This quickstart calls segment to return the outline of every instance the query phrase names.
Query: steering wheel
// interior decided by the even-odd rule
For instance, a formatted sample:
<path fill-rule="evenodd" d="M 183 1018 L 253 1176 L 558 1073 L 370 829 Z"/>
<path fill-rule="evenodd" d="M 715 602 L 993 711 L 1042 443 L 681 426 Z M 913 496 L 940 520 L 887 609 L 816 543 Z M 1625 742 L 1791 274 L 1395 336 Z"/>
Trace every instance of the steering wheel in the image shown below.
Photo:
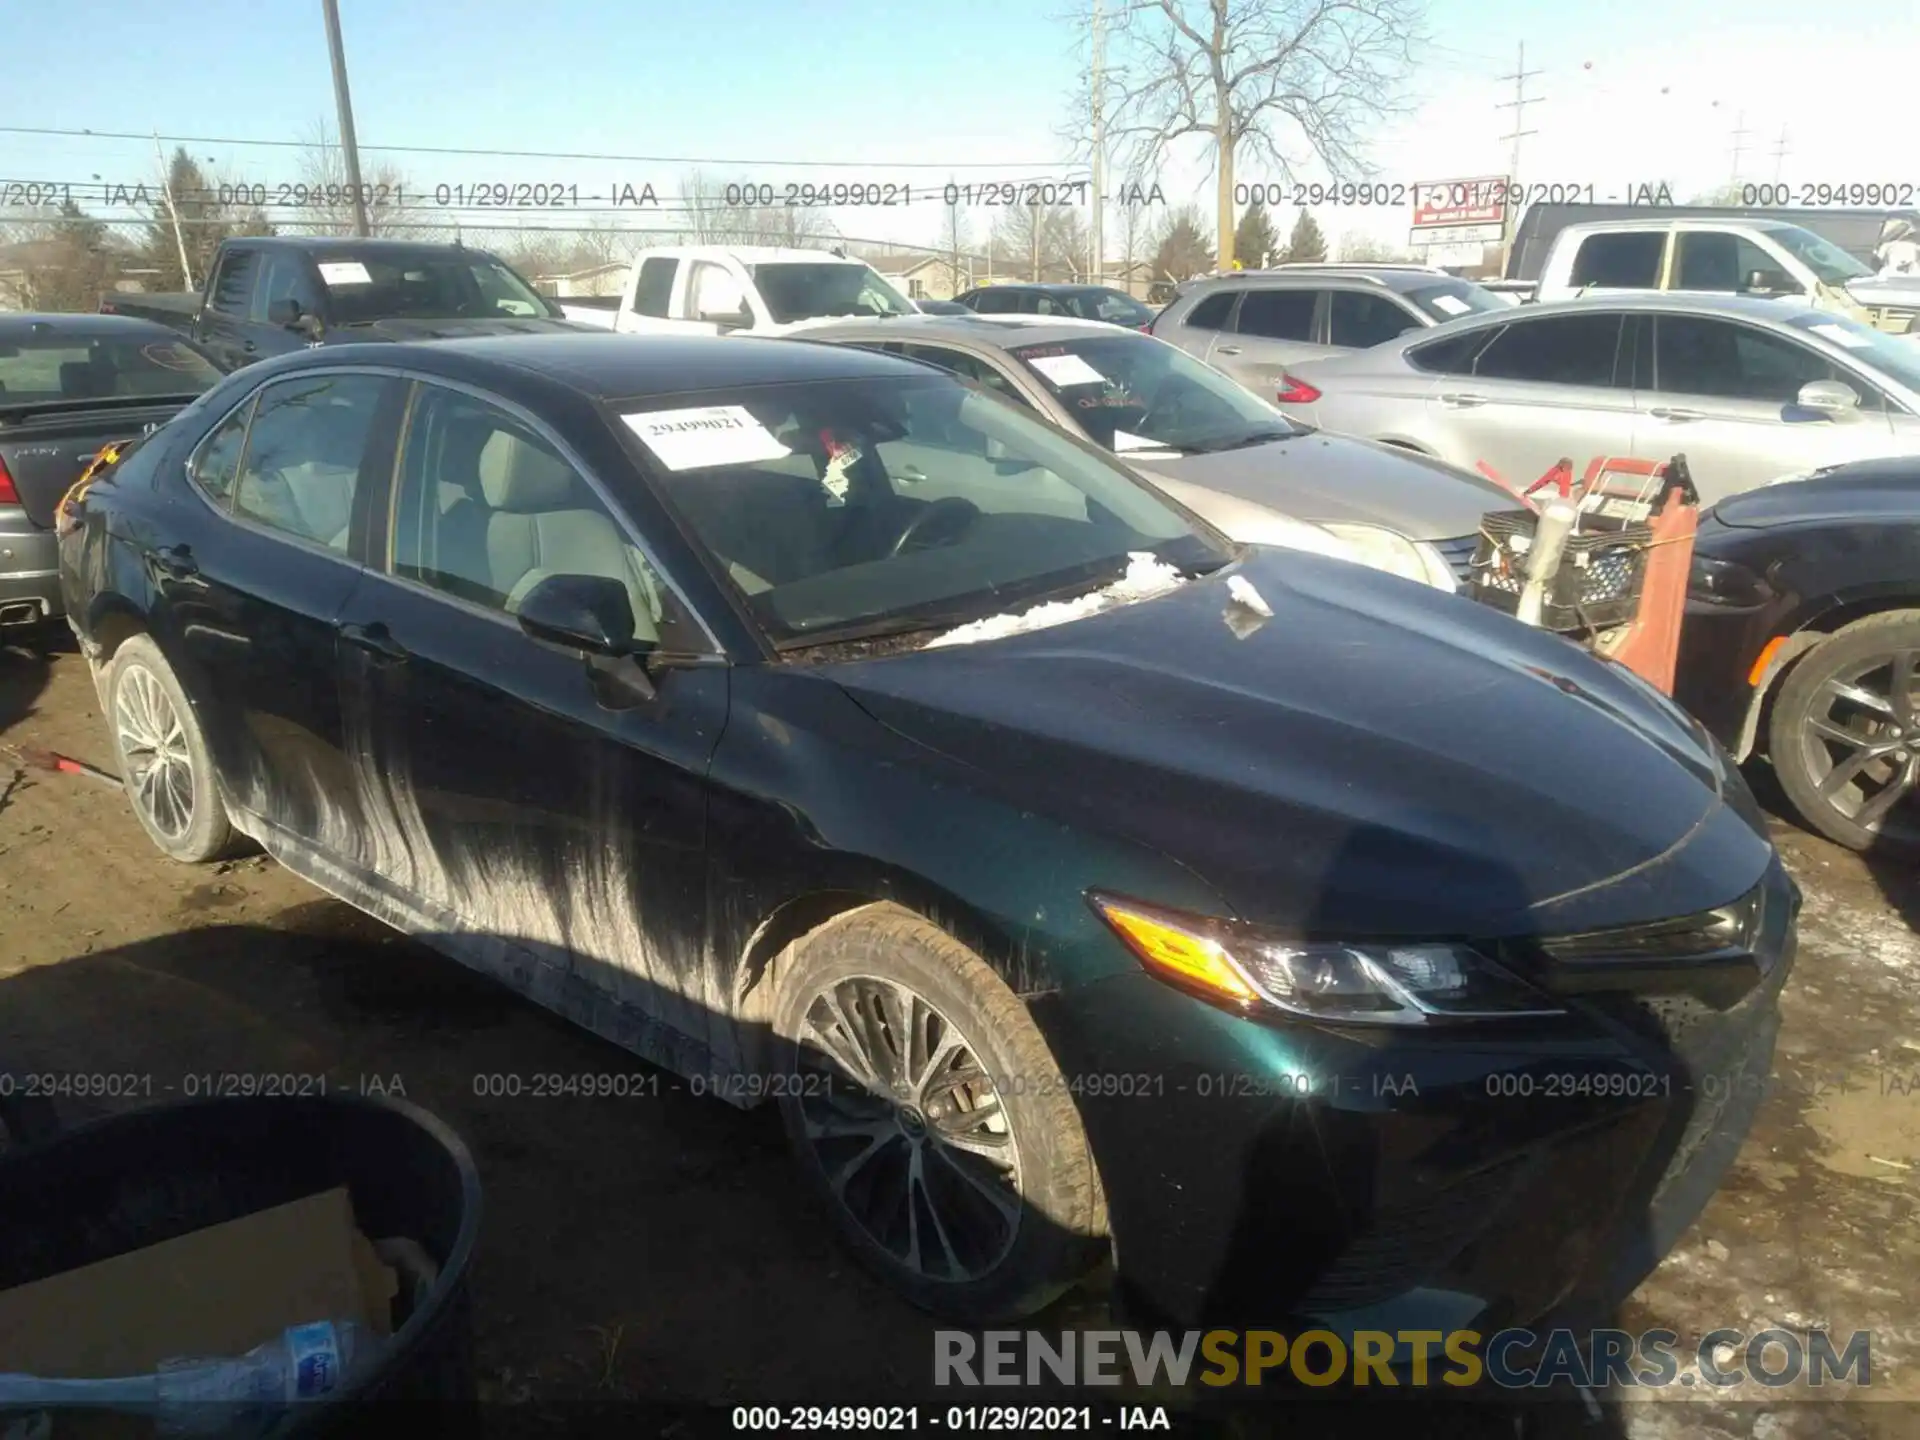
<path fill-rule="evenodd" d="M 963 497 L 949 496 L 931 502 L 907 524 L 893 544 L 889 553 L 892 557 L 956 540 L 972 526 L 982 513 L 977 505 Z"/>

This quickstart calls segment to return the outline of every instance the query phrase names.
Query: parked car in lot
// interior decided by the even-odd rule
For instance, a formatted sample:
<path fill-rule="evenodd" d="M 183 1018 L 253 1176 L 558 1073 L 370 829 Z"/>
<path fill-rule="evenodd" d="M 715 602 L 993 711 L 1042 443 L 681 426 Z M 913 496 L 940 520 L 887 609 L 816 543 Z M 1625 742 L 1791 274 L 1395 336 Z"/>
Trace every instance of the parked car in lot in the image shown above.
<path fill-rule="evenodd" d="M 914 299 L 913 303 L 919 313 L 925 314 L 946 315 L 966 314 L 971 313 L 968 307 L 951 300 Z"/>
<path fill-rule="evenodd" d="M 848 347 L 725 339 L 538 337 L 312 351 L 240 372 L 71 499 L 61 573 L 138 820 L 166 855 L 206 861 L 245 833 L 294 871 L 726 1099 L 777 1101 L 806 1181 L 860 1259 L 916 1304 L 965 1321 L 1030 1313 L 1110 1252 L 1140 1306 L 1164 1317 L 1312 1315 L 1331 1328 L 1520 1323 L 1630 1290 L 1693 1218 L 1740 1142 L 1768 1071 L 1797 898 L 1738 774 L 1695 722 L 1629 673 L 1479 605 L 1315 555 L 1234 546 L 1099 450 L 929 367 Z M 930 451 L 953 456 L 950 493 L 922 501 L 910 470 Z"/>
<path fill-rule="evenodd" d="M 1290 367 L 1282 409 L 1328 429 L 1379 440 L 1471 468 L 1483 462 L 1511 481 L 1532 482 L 1565 456 L 1579 467 L 1602 455 L 1661 459 L 1685 452 L 1704 505 L 1793 472 L 1851 459 L 1920 452 L 1920 347 L 1838 315 L 1788 301 L 1740 297 L 1621 294 L 1506 309 L 1393 341 L 1360 354 Z"/>
<path fill-rule="evenodd" d="M 1002 283 L 979 286 L 956 297 L 957 303 L 978 314 L 1056 316 L 1145 329 L 1155 317 L 1155 309 L 1119 289 L 1108 286 L 1062 283 Z"/>
<path fill-rule="evenodd" d="M 325 236 L 270 236 L 222 241 L 202 293 L 152 294 L 114 292 L 103 299 L 100 312 L 147 318 L 180 330 L 228 369 L 316 345 L 496 334 L 532 334 L 577 329 L 505 263 L 487 252 L 459 245 Z"/>
<path fill-rule="evenodd" d="M 0 314 L 0 639 L 43 639 L 42 627 L 62 614 L 54 517 L 56 503 L 104 445 L 138 437 L 160 426 L 222 377 L 208 356 L 170 330 L 143 320 L 70 314 Z"/>
<path fill-rule="evenodd" d="M 1843 464 L 1736 496 L 1701 516 L 1674 693 L 1739 760 L 1764 754 L 1803 821 L 1824 835 L 1853 849 L 1920 843 L 1920 822 L 1911 799 L 1920 768 L 1920 694 L 1916 694 L 1916 661 L 1920 656 L 1920 457 Z"/>
<path fill-rule="evenodd" d="M 1219 369 L 1264 399 L 1286 398 L 1285 371 L 1292 364 L 1363 349 L 1466 315 L 1505 311 L 1506 303 L 1474 284 L 1425 267 L 1389 266 L 1324 267 L 1315 265 L 1245 272 L 1199 281 L 1183 289 L 1151 322 L 1150 332 Z"/>
<path fill-rule="evenodd" d="M 1891 333 L 1906 334 L 1920 315 L 1920 277 L 1878 277 L 1872 267 L 1812 230 L 1765 216 L 1685 218 L 1644 214 L 1633 218 L 1568 224 L 1553 236 L 1541 265 L 1535 296 L 1541 303 L 1578 297 L 1647 292 L 1738 295 L 1795 300 L 1821 310 L 1847 316 Z"/>
<path fill-rule="evenodd" d="M 620 296 L 569 299 L 560 303 L 567 318 L 616 332 L 694 335 L 727 333 L 776 334 L 831 318 L 910 315 L 917 313 L 913 302 L 864 261 L 829 250 L 749 246 L 699 245 L 650 249 L 635 258 Z"/>
<path fill-rule="evenodd" d="M 1173 346 L 1084 321 L 1061 319 L 979 318 L 847 323 L 808 331 L 807 341 L 853 344 L 928 363 L 958 374 L 1114 453 L 1167 493 L 1236 540 L 1327 549 L 1315 534 L 1284 539 L 1270 529 L 1274 513 L 1310 522 L 1348 547 L 1348 558 L 1450 591 L 1466 578 L 1484 513 L 1512 506 L 1512 495 L 1482 478 L 1388 449 L 1308 430 Z"/>

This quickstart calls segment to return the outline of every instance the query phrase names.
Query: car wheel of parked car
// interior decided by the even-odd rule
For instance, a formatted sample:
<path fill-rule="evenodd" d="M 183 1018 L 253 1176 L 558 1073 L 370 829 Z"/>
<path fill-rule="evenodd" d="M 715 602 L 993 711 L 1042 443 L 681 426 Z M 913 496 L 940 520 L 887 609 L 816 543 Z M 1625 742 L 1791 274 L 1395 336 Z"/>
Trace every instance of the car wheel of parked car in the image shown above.
<path fill-rule="evenodd" d="M 804 940 L 783 964 L 773 1007 L 784 1069 L 780 1101 L 789 1141 L 840 1232 L 864 1264 L 920 1308 L 958 1321 L 984 1322 L 1033 1314 L 1085 1275 L 1105 1253 L 1105 1208 L 1088 1144 L 1057 1064 L 1018 997 L 978 956 L 921 917 L 893 905 L 873 905 L 838 917 Z"/>
<path fill-rule="evenodd" d="M 130 637 L 119 648 L 109 666 L 105 691 L 121 776 L 136 817 L 159 848 L 177 861 L 199 862 L 220 858 L 234 843 L 234 835 L 216 782 L 211 758 L 193 711 L 168 663 L 152 640 L 143 635 Z"/>
<path fill-rule="evenodd" d="M 1871 617 L 1837 632 L 1801 658 L 1785 678 L 1773 710 L 1768 752 L 1780 783 L 1806 823 L 1825 836 L 1857 851 L 1877 844 L 1920 845 L 1920 820 L 1902 804 L 1920 779 L 1920 721 L 1916 720 L 1915 684 L 1920 681 L 1920 613 L 1906 611 Z"/>

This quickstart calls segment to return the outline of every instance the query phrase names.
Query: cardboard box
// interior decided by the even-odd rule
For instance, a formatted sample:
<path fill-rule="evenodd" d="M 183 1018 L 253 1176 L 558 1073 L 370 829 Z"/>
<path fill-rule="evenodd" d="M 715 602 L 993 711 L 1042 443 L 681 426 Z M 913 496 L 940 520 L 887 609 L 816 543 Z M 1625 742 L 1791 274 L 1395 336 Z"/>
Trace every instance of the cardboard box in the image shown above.
<path fill-rule="evenodd" d="M 356 1319 L 376 1336 L 389 1334 L 396 1279 L 358 1228 L 346 1188 L 325 1192 L 0 1293 L 0 1371 L 66 1378 L 148 1374 L 169 1357 L 237 1356 L 274 1338 L 289 1326 L 324 1319 Z"/>

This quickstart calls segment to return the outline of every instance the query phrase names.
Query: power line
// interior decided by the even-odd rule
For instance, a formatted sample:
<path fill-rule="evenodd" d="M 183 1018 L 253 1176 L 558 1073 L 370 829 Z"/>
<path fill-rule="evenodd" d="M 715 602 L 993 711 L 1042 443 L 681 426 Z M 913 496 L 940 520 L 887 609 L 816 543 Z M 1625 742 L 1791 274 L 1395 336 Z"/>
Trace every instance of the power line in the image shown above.
<path fill-rule="evenodd" d="M 1733 133 L 1732 166 L 1730 185 L 1737 186 L 1740 181 L 1740 167 L 1745 148 L 1745 140 L 1749 132 L 1744 124 L 1745 113 L 1743 109 L 1737 116 L 1737 127 Z"/>
<path fill-rule="evenodd" d="M 1519 180 L 1522 139 L 1538 132 L 1524 128 L 1525 107 L 1545 97 L 1529 97 L 1526 93 L 1526 81 L 1543 72 L 1526 70 L 1524 40 L 1518 43 L 1518 57 L 1515 74 L 1499 77 L 1501 81 L 1512 80 L 1515 86 L 1515 100 L 1497 105 L 1497 109 L 1514 109 L 1514 132 L 1499 138 L 1512 141 L 1509 184 Z M 1509 196 L 1503 207 L 1503 247 L 1507 253 L 1505 258 L 1510 259 L 1513 227 L 1517 218 Z"/>
<path fill-rule="evenodd" d="M 1774 164 L 1773 179 L 1776 184 L 1780 181 L 1784 158 L 1789 153 L 1788 142 L 1788 127 L 1783 123 L 1779 140 L 1773 151 Z"/>
<path fill-rule="evenodd" d="M 1024 170 L 1057 167 L 1060 161 L 916 161 L 751 159 L 686 156 L 652 156 L 586 152 L 567 152 L 408 145 L 361 145 L 359 150 L 399 153 L 654 164 L 723 165 L 769 168 L 859 169 Z M 307 141 L 171 135 L 165 136 L 68 128 L 0 126 L 0 134 L 72 138 L 147 141 L 156 138 L 169 144 L 247 146 L 308 150 L 320 148 Z"/>

